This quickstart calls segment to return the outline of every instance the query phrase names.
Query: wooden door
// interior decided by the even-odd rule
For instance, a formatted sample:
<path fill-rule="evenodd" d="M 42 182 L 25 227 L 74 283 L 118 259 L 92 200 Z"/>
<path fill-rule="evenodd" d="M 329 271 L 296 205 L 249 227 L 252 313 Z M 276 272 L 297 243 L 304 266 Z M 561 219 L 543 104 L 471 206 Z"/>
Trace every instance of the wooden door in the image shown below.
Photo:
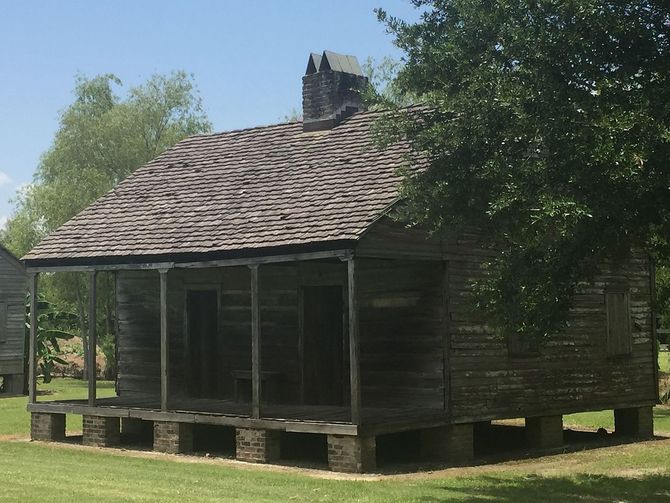
<path fill-rule="evenodd" d="M 221 359 L 218 334 L 218 290 L 189 290 L 187 294 L 188 349 L 187 370 L 189 395 L 194 397 L 207 398 L 216 398 L 220 395 L 219 390 Z"/>
<path fill-rule="evenodd" d="M 341 286 L 310 286 L 303 288 L 303 339 L 304 343 L 303 358 L 304 398 L 306 404 L 321 405 L 341 405 L 343 401 L 344 350 L 343 321 L 343 294 Z"/>

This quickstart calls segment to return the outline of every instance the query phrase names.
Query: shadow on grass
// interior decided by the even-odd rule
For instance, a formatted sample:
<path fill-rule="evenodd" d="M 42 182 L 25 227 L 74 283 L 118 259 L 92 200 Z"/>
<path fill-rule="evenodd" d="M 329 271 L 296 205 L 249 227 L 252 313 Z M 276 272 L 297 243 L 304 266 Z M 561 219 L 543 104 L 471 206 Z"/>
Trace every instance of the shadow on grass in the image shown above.
<path fill-rule="evenodd" d="M 534 474 L 519 478 L 506 478 L 478 476 L 475 484 L 468 484 L 464 487 L 455 487 L 447 481 L 431 483 L 431 493 L 435 494 L 444 491 L 444 496 L 437 495 L 421 496 L 417 501 L 430 502 L 462 501 L 469 502 L 491 501 L 515 503 L 530 502 L 577 501 L 600 502 L 653 502 L 670 501 L 670 475 L 655 475 L 633 478 L 620 478 L 597 475 L 579 475 L 567 477 L 541 477 Z"/>
<path fill-rule="evenodd" d="M 480 424 L 475 428 L 474 437 L 475 459 L 464 463 L 451 463 L 427 462 L 421 459 L 420 450 L 420 431 L 414 431 L 378 437 L 377 450 L 379 471 L 384 474 L 397 474 L 438 470 L 458 466 L 477 466 L 492 465 L 504 462 L 536 459 L 550 455 L 566 454 L 635 443 L 641 440 L 633 437 L 622 436 L 611 433 L 599 433 L 595 431 L 580 431 L 564 429 L 564 444 L 560 447 L 545 449 L 531 448 L 527 446 L 525 429 L 523 426 L 494 424 L 490 425 Z"/>

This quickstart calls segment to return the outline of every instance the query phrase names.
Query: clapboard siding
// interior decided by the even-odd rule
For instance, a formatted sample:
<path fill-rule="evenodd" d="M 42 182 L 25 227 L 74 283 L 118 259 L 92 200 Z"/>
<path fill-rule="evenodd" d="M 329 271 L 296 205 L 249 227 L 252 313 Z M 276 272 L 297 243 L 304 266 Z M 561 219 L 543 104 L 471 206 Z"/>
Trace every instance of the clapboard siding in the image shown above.
<path fill-rule="evenodd" d="M 594 282 L 580 285 L 566 330 L 550 338 L 535 355 L 519 357 L 510 354 L 507 341 L 487 324 L 486 314 L 472 308 L 472 283 L 483 275 L 482 262 L 497 253 L 482 246 L 475 231 L 437 238 L 418 230 L 405 231 L 392 221 L 383 219 L 362 240 L 356 253 L 359 300 L 361 386 L 363 407 L 445 408 L 455 422 L 601 409 L 655 403 L 650 271 L 649 258 L 639 252 L 623 265 L 604 264 Z M 185 394 L 186 360 L 185 300 L 188 289 L 210 288 L 219 291 L 219 393 L 227 399 L 233 396 L 233 371 L 251 369 L 251 319 L 250 274 L 247 266 L 194 270 L 172 269 L 168 275 L 171 392 Z M 280 400 L 287 404 L 301 401 L 301 292 L 304 285 L 346 285 L 346 264 L 336 260 L 259 266 L 262 371 L 276 372 Z M 153 271 L 119 272 L 119 392 L 158 394 L 160 345 L 158 272 Z M 624 356 L 608 357 L 605 293 L 625 287 L 630 307 L 631 353 Z M 346 311 L 343 317 L 346 346 Z M 345 369 L 348 352 L 345 347 Z"/>
<path fill-rule="evenodd" d="M 189 289 L 216 289 L 219 293 L 219 379 L 218 388 L 223 398 L 232 398 L 234 391 L 232 372 L 251 369 L 251 318 L 250 273 L 247 266 L 191 270 L 172 269 L 168 274 L 171 393 L 185 395 L 188 370 L 186 366 L 186 338 L 185 305 L 186 294 Z M 300 399 L 299 364 L 299 315 L 298 310 L 299 278 L 304 276 L 306 283 L 340 281 L 333 272 L 333 264 L 309 264 L 301 274 L 302 265 L 288 264 L 284 265 L 264 265 L 259 268 L 262 371 L 277 372 L 279 399 L 290 404 Z M 160 352 L 159 293 L 158 273 L 154 271 L 120 272 L 118 278 L 119 338 L 119 392 L 124 393 L 159 395 Z M 339 270 L 344 265 L 336 264 Z"/>
<path fill-rule="evenodd" d="M 450 274 L 449 296 L 459 302 L 450 302 L 451 404 L 454 421 L 463 421 L 536 415 L 594 409 L 605 409 L 655 401 L 650 272 L 648 258 L 637 252 L 627 263 L 617 266 L 603 264 L 600 273 L 591 284 L 580 284 L 570 315 L 568 327 L 541 346 L 537 356 L 513 357 L 508 354 L 507 342 L 480 320 L 474 321 L 470 306 L 472 281 L 484 274 L 478 266 L 482 260 L 473 250 L 474 244 L 461 245 L 470 263 L 466 265 L 469 274 Z M 605 301 L 607 287 L 624 283 L 630 287 L 632 350 L 630 355 L 613 358 L 607 355 L 607 314 Z M 449 262 L 450 271 L 455 271 L 455 264 Z"/>
<path fill-rule="evenodd" d="M 361 370 L 361 381 L 364 406 L 381 407 L 444 408 L 443 350 L 444 340 L 443 298 L 442 289 L 444 268 L 441 262 L 428 261 L 358 259 L 358 272 Z"/>
<path fill-rule="evenodd" d="M 5 250 L 0 247 L 0 375 L 6 378 L 5 391 L 12 394 L 23 392 L 25 341 L 26 335 L 25 328 L 26 276 L 24 271 L 16 259 Z"/>
<path fill-rule="evenodd" d="M 160 333 L 159 276 L 157 271 L 123 271 L 118 273 L 117 281 L 118 353 L 118 392 L 120 396 L 137 395 L 160 396 Z"/>
<path fill-rule="evenodd" d="M 486 314 L 475 310 L 472 301 L 472 283 L 483 275 L 482 262 L 497 253 L 482 246 L 480 236 L 472 230 L 455 235 L 431 237 L 419 229 L 407 229 L 387 218 L 382 218 L 362 239 L 356 251 L 357 256 L 423 260 L 438 275 L 437 260 L 447 268 L 448 315 L 445 322 L 445 351 L 448 363 L 449 411 L 454 422 L 462 422 L 611 408 L 655 403 L 650 263 L 646 254 L 636 253 L 624 265 L 603 264 L 600 273 L 592 283 L 580 285 L 570 316 L 568 328 L 542 345 L 538 355 L 525 357 L 510 356 L 507 341 L 487 325 Z M 386 383 L 385 391 L 392 393 L 395 372 L 411 372 L 422 365 L 425 371 L 418 374 L 438 391 L 440 384 L 436 373 L 441 362 L 438 358 L 424 359 L 420 356 L 432 339 L 424 334 L 424 339 L 415 341 L 414 350 L 408 342 L 395 342 L 397 350 L 386 355 L 368 354 L 365 360 L 363 387 L 371 381 Z M 630 355 L 610 357 L 607 348 L 607 329 L 606 292 L 614 287 L 619 290 L 623 284 L 629 292 L 632 341 Z M 378 275 L 381 281 L 375 288 L 390 295 L 394 287 L 404 284 L 408 277 L 407 262 L 387 260 L 387 271 Z M 417 273 L 416 288 L 430 292 L 413 311 L 417 314 L 439 308 L 437 286 L 425 283 L 420 287 L 421 275 Z M 422 403 L 438 403 L 426 389 L 425 394 L 407 395 Z M 411 319 L 401 310 L 389 316 Z M 371 375 L 384 369 L 395 369 L 391 374 Z M 365 333 L 361 328 L 361 345 L 365 344 Z M 399 388 L 405 391 L 406 385 L 400 383 Z M 431 327 L 438 330 L 436 321 Z"/>

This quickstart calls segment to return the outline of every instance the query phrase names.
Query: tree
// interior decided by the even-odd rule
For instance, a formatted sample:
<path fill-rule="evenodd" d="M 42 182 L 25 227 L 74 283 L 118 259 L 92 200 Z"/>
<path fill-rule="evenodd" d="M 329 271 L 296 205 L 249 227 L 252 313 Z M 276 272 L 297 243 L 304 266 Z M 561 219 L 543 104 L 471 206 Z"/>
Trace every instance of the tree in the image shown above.
<path fill-rule="evenodd" d="M 427 160 L 426 170 L 405 170 L 402 191 L 406 204 L 402 214 L 413 224 L 424 224 L 435 230 L 458 225 L 476 226 L 502 253 L 488 264 L 488 277 L 477 285 L 477 303 L 497 326 L 531 338 L 546 338 L 564 326 L 577 283 L 593 277 L 603 260 L 620 261 L 637 247 L 653 247 L 661 260 L 669 256 L 670 221 L 670 4 L 659 0 L 529 0 L 511 1 L 449 0 L 413 0 L 422 15 L 417 23 L 407 23 L 380 10 L 376 12 L 405 54 L 405 64 L 395 81 L 401 92 L 415 94 L 426 108 L 389 114 L 380 127 L 385 141 L 408 140 L 415 158 Z"/>
<path fill-rule="evenodd" d="M 387 56 L 378 61 L 369 56 L 361 66 L 362 73 L 368 78 L 369 86 L 363 90 L 359 90 L 363 101 L 369 109 L 385 109 L 391 107 L 407 106 L 414 103 L 414 95 L 404 94 L 399 90 L 395 79 L 403 63 Z M 285 114 L 279 119 L 283 122 L 303 121 L 302 112 L 293 107 L 289 113 Z"/>
<path fill-rule="evenodd" d="M 290 111 L 290 112 L 281 117 L 280 120 L 287 123 L 290 122 L 302 121 L 303 117 L 302 112 L 297 109 L 294 106 Z"/>
<path fill-rule="evenodd" d="M 407 106 L 415 103 L 415 98 L 413 94 L 400 89 L 396 78 L 403 65 L 400 61 L 394 59 L 389 56 L 385 56 L 381 60 L 377 61 L 372 57 L 368 57 L 362 65 L 363 74 L 367 77 L 370 85 L 363 95 L 364 100 L 371 109 L 382 109 Z"/>
<path fill-rule="evenodd" d="M 91 78 L 77 77 L 74 102 L 60 115 L 60 124 L 52 145 L 42 157 L 32 184 L 19 192 L 15 201 L 15 210 L 0 238 L 9 249 L 19 256 L 25 254 L 45 236 L 67 221 L 142 165 L 187 136 L 209 131 L 210 127 L 192 78 L 183 72 L 176 72 L 169 75 L 155 75 L 142 85 L 130 88 L 123 99 L 113 92 L 122 85 L 118 78 L 110 74 Z M 44 276 L 42 289 L 48 300 L 61 310 L 76 312 L 87 363 L 87 279 L 77 272 Z M 113 276 L 101 273 L 98 280 L 99 341 L 109 362 L 114 364 L 114 346 L 112 342 L 115 334 Z"/>

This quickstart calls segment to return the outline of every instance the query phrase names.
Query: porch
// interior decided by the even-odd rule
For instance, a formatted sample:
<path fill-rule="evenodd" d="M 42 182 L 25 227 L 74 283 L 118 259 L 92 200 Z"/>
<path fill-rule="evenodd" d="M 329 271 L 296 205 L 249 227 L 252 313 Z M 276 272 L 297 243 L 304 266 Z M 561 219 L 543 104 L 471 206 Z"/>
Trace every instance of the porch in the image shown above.
<path fill-rule="evenodd" d="M 31 268 L 31 317 L 35 313 L 38 273 L 68 270 L 84 271 L 89 276 L 89 327 L 95 327 L 97 274 L 112 270 L 116 279 L 119 369 L 116 398 L 97 398 L 95 378 L 88 381 L 88 400 L 37 401 L 35 391 L 35 316 L 31 325 L 30 400 L 28 408 L 37 422 L 46 421 L 44 438 L 51 439 L 53 427 L 60 432 L 64 414 L 80 414 L 93 425 L 92 435 L 111 434 L 111 445 L 122 421 L 151 421 L 155 428 L 171 427 L 169 438 L 179 439 L 197 424 L 223 426 L 270 436 L 283 432 L 327 435 L 329 441 L 349 442 L 355 459 L 379 435 L 449 426 L 447 373 L 445 364 L 443 263 L 436 261 L 379 260 L 354 257 L 352 249 L 294 255 L 201 262 Z M 98 337 L 93 328 L 88 332 L 89 368 L 94 364 Z M 181 444 L 169 449 L 182 452 Z M 351 455 L 345 469 L 351 469 Z"/>
<path fill-rule="evenodd" d="M 372 436 L 409 430 L 441 426 L 448 423 L 442 410 L 411 410 L 400 408 L 362 408 L 361 424 L 353 424 L 350 419 L 351 412 L 349 407 L 275 404 L 263 407 L 262 418 L 252 418 L 251 403 L 226 400 L 184 398 L 171 400 L 169 411 L 162 411 L 158 401 L 148 401 L 143 398 L 112 397 L 97 400 L 93 407 L 85 400 L 67 400 L 32 403 L 28 405 L 28 412 L 51 414 L 75 414 L 87 416 L 130 418 L 148 421 L 162 421 L 277 430 L 289 432 L 333 434 L 355 436 L 359 435 Z"/>

